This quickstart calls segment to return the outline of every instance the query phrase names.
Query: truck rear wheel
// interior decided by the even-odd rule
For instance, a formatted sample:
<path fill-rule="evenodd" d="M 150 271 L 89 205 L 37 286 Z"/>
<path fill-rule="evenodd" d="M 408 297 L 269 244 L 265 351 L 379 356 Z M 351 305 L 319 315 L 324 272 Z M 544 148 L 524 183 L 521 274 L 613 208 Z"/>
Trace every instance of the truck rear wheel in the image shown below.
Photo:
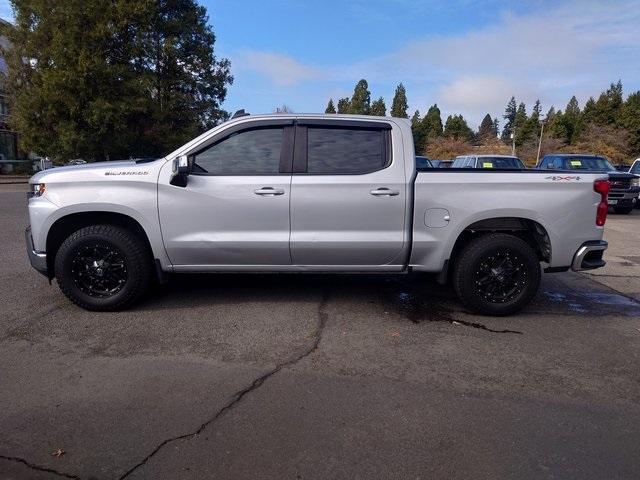
<path fill-rule="evenodd" d="M 61 245 L 56 255 L 54 265 L 55 275 L 62 292 L 73 302 L 84 309 L 96 311 L 110 311 L 124 309 L 139 299 L 148 287 L 151 274 L 151 263 L 147 248 L 143 240 L 125 228 L 112 225 L 93 225 L 75 231 Z"/>
<path fill-rule="evenodd" d="M 520 238 L 506 234 L 488 234 L 473 240 L 461 251 L 455 262 L 453 277 L 453 286 L 460 300 L 472 310 L 485 315 L 503 316 L 517 312 L 529 303 L 535 295 L 539 287 L 541 275 L 540 263 L 533 248 Z"/>

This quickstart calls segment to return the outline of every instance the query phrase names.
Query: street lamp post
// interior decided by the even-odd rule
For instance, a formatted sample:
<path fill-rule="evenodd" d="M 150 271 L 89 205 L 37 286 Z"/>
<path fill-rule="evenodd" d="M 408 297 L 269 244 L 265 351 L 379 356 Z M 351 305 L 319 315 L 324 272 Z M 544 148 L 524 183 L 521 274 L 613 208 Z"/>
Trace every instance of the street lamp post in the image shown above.
<path fill-rule="evenodd" d="M 515 125 L 512 130 L 511 136 L 512 140 L 512 156 L 515 156 Z"/>

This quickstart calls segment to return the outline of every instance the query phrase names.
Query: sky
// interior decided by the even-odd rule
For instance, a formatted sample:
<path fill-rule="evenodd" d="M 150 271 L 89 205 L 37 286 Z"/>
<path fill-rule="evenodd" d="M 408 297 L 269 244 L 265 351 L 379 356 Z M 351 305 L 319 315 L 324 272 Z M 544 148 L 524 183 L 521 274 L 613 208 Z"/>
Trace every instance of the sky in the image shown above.
<path fill-rule="evenodd" d="M 591 96 L 596 96 L 620 78 L 626 94 L 640 89 L 640 0 L 596 1 L 584 0 L 550 1 L 446 0 L 199 0 L 207 9 L 217 39 L 214 48 L 217 56 L 229 58 L 235 80 L 222 107 L 230 111 L 243 108 L 252 113 L 272 112 L 284 103 L 296 112 L 323 112 L 329 98 L 350 96 L 357 81 L 364 77 L 368 82 L 373 99 L 383 96 L 389 109 L 397 83 L 405 84 L 411 114 L 417 109 L 424 114 L 430 105 L 437 103 L 444 116 L 460 112 L 476 128 L 486 113 L 502 118 L 505 106 L 512 95 L 526 103 L 529 110 L 536 99 L 540 99 L 545 112 L 551 105 L 563 109 L 573 93 L 582 105 Z M 10 19 L 12 15 L 8 0 L 0 0 L 0 17 Z"/>

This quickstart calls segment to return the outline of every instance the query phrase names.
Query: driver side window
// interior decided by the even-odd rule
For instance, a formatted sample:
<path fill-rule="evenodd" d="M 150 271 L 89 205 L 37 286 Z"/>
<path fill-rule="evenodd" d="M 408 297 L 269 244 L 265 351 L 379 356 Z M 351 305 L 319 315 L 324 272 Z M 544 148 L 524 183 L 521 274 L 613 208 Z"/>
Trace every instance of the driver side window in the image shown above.
<path fill-rule="evenodd" d="M 258 128 L 237 132 L 207 147 L 194 155 L 195 170 L 193 174 L 222 175 L 275 175 L 279 174 L 284 129 L 280 127 L 268 127 L 264 128 Z"/>

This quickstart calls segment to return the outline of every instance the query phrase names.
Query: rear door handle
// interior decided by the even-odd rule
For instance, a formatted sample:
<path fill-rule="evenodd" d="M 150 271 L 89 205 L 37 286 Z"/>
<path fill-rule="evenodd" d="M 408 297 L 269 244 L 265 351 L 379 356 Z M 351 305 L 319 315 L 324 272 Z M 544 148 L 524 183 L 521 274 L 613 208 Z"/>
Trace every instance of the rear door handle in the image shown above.
<path fill-rule="evenodd" d="M 273 196 L 282 195 L 285 193 L 284 189 L 269 187 L 262 187 L 262 188 L 254 190 L 255 195 L 268 196 Z"/>
<path fill-rule="evenodd" d="M 397 190 L 392 190 L 388 188 L 384 187 L 380 187 L 382 188 L 375 189 L 370 191 L 370 194 L 376 196 L 395 196 L 399 195 L 399 191 Z"/>

